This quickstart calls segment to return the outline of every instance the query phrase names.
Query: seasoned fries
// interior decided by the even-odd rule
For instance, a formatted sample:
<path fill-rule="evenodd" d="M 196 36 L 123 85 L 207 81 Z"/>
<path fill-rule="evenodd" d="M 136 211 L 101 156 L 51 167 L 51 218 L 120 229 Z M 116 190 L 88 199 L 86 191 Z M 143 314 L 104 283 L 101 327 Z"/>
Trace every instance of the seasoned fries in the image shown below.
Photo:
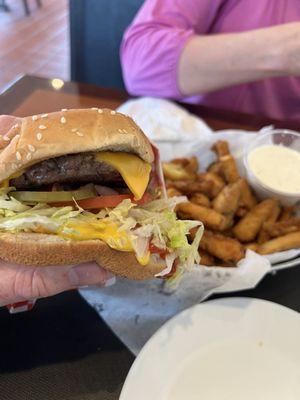
<path fill-rule="evenodd" d="M 212 150 L 216 152 L 218 159 L 221 164 L 221 171 L 223 176 L 224 176 L 227 183 L 231 183 L 235 182 L 240 178 L 236 163 L 233 157 L 230 153 L 228 143 L 220 140 L 221 141 L 216 142 L 212 148 Z"/>
<path fill-rule="evenodd" d="M 200 247 L 199 249 L 199 253 L 201 258 L 201 264 L 207 266 L 212 266 L 216 265 L 216 261 L 214 257 L 209 253 L 204 250 L 203 251 Z"/>
<path fill-rule="evenodd" d="M 228 221 L 225 216 L 219 213 L 212 209 L 191 203 L 192 202 L 187 202 L 177 205 L 177 213 L 180 218 L 185 219 L 199 220 L 203 222 L 204 226 L 210 229 L 220 231 L 225 230 L 228 226 Z"/>
<path fill-rule="evenodd" d="M 247 181 L 239 175 L 236 162 L 231 153 L 227 142 L 218 140 L 212 148 L 217 156 L 217 160 L 208 166 L 207 171 L 199 171 L 199 165 L 196 157 L 186 158 L 178 158 L 163 164 L 163 171 L 166 179 L 167 193 L 169 197 L 185 195 L 189 201 L 176 205 L 176 211 L 179 218 L 199 220 L 203 222 L 205 231 L 200 243 L 199 252 L 201 259 L 201 264 L 208 266 L 234 267 L 245 255 L 247 248 L 264 255 L 279 251 L 300 247 L 300 217 L 296 217 L 296 206 L 283 208 L 276 199 L 268 199 L 258 202 Z M 192 239 L 194 234 L 193 229 L 189 234 Z"/>
<path fill-rule="evenodd" d="M 194 157 L 188 158 L 177 158 L 173 160 L 172 159 L 172 163 L 180 165 L 188 172 L 192 174 L 196 174 L 197 173 L 199 168 L 199 164 L 197 159 L 194 155 Z"/>
<path fill-rule="evenodd" d="M 269 217 L 265 223 L 264 223 L 262 228 L 260 232 L 259 233 L 257 242 L 260 244 L 264 243 L 265 242 L 270 239 L 270 235 L 267 229 L 266 230 L 266 225 L 274 224 L 277 220 L 281 212 L 281 207 L 277 201 L 277 204 L 274 204 L 274 206 L 271 212 Z"/>
<path fill-rule="evenodd" d="M 236 240 L 229 237 L 224 236 L 220 234 L 215 234 L 209 231 L 205 231 L 202 237 L 200 244 L 200 249 L 205 250 L 214 256 L 224 261 L 236 263 L 244 257 L 245 251 L 242 245 Z"/>
<path fill-rule="evenodd" d="M 258 247 L 258 253 L 263 254 L 261 255 L 268 254 L 269 254 L 282 251 L 300 247 L 300 231 L 292 233 L 276 238 L 264 243 Z"/>
<path fill-rule="evenodd" d="M 213 192 L 213 182 L 208 180 L 205 180 L 201 181 L 190 182 L 186 181 L 176 181 L 167 184 L 167 187 L 172 187 L 176 189 L 185 195 L 189 196 L 194 194 L 196 193 L 200 193 L 204 194 L 209 197 L 211 197 L 211 193 Z"/>
<path fill-rule="evenodd" d="M 194 178 L 191 175 L 182 165 L 173 163 L 162 163 L 162 167 L 165 178 L 173 181 L 186 180 L 191 180 Z"/>
<path fill-rule="evenodd" d="M 256 206 L 243 217 L 236 225 L 233 229 L 233 232 L 236 238 L 243 242 L 250 242 L 254 240 L 259 232 L 263 224 L 271 214 L 272 209 L 276 203 L 274 199 L 268 199 L 263 201 Z"/>
<path fill-rule="evenodd" d="M 170 197 L 181 196 L 182 194 L 181 192 L 176 189 L 172 187 L 168 187 L 170 188 L 167 188 L 167 196 Z"/>
<path fill-rule="evenodd" d="M 190 201 L 195 204 L 210 208 L 211 203 L 208 197 L 201 193 L 196 193 L 191 196 L 193 197 L 190 197 Z"/>
<path fill-rule="evenodd" d="M 210 172 L 220 176 L 220 177 L 224 178 L 222 172 L 222 166 L 221 162 L 217 161 L 216 161 L 209 165 L 208 169 L 207 167 L 207 172 Z"/>
<path fill-rule="evenodd" d="M 267 222 L 264 224 L 264 228 L 268 234 L 272 237 L 276 237 L 284 235 L 288 233 L 290 233 L 300 231 L 300 217 L 293 217 L 288 220 L 277 222 Z"/>
<path fill-rule="evenodd" d="M 198 175 L 198 181 L 200 182 L 204 182 L 211 183 L 211 190 L 207 193 L 208 197 L 213 198 L 218 195 L 218 193 L 222 190 L 225 185 L 224 181 L 221 177 L 216 174 L 207 172 L 208 173 L 202 173 Z"/>
<path fill-rule="evenodd" d="M 257 201 L 254 196 L 249 186 L 247 181 L 244 179 L 240 179 L 239 184 L 240 184 L 241 194 L 240 202 L 240 206 L 247 210 L 251 210 L 257 203 Z"/>
<path fill-rule="evenodd" d="M 241 195 L 241 191 L 240 182 L 238 181 L 228 185 L 224 187 L 220 193 L 215 198 L 212 203 L 214 209 L 218 212 L 227 215 L 229 214 L 233 216 L 237 210 L 239 205 Z"/>

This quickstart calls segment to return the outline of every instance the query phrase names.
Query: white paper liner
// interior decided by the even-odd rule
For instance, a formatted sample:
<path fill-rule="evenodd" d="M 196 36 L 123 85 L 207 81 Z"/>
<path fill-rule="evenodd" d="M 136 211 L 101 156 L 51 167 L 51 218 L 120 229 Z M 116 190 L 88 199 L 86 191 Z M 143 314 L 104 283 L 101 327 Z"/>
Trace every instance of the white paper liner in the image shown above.
<path fill-rule="evenodd" d="M 136 282 L 118 278 L 115 286 L 103 289 L 85 289 L 80 291 L 83 297 L 92 305 L 111 328 L 133 353 L 137 354 L 145 343 L 160 326 L 175 314 L 188 307 L 203 300 L 213 293 L 227 293 L 247 289 L 254 288 L 258 283 L 271 269 L 271 265 L 299 256 L 300 249 L 262 256 L 248 250 L 245 259 L 240 261 L 237 268 L 205 267 L 197 267 L 192 271 L 185 274 L 177 290 L 168 294 L 161 280 L 156 280 L 144 282 Z M 226 140 L 230 143 L 231 152 L 236 159 L 241 175 L 244 175 L 243 159 L 243 150 L 258 132 L 248 132 L 240 130 L 227 130 L 214 132 L 200 119 L 189 113 L 184 109 L 167 100 L 148 98 L 142 98 L 124 103 L 118 110 L 132 116 L 155 144 L 159 148 L 162 160 L 169 160 L 175 157 L 181 157 L 194 155 L 198 156 L 202 171 L 215 159 L 215 155 L 211 150 L 212 144 L 219 139 Z M 267 126 L 264 130 L 271 129 Z"/>

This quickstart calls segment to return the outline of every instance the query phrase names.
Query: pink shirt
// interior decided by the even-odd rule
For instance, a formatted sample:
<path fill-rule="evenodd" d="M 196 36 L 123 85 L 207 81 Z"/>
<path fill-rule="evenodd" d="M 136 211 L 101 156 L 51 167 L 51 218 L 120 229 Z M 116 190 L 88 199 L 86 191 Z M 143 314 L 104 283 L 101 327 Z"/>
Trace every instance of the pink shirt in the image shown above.
<path fill-rule="evenodd" d="M 300 21 L 300 0 L 146 0 L 144 4 L 127 30 L 124 37 L 121 48 L 121 58 L 125 83 L 129 92 L 135 95 L 146 95 L 200 103 L 212 107 L 263 115 L 281 119 L 295 119 L 300 120 L 300 78 L 296 77 L 272 78 L 257 82 L 240 85 L 187 99 L 183 97 L 178 88 L 177 81 L 177 65 L 181 53 L 188 40 L 195 35 L 218 33 L 238 32 L 296 21 Z"/>

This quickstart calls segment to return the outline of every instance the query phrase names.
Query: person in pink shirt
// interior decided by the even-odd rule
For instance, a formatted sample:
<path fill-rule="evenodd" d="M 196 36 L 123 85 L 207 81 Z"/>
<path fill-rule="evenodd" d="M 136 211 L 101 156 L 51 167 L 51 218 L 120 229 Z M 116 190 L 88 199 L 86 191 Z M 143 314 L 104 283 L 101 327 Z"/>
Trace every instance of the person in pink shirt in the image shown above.
<path fill-rule="evenodd" d="M 300 0 L 146 0 L 134 20 L 125 33 L 120 52 L 125 84 L 132 95 L 161 97 L 201 104 L 213 107 L 283 119 L 300 120 Z"/>

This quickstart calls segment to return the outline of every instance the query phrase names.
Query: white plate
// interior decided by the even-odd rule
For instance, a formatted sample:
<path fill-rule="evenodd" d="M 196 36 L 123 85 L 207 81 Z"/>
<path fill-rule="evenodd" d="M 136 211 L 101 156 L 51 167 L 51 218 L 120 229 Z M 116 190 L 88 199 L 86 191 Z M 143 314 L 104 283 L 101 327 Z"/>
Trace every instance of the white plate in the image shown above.
<path fill-rule="evenodd" d="M 300 400 L 300 315 L 294 311 L 279 305 L 261 300 L 246 298 L 227 298 L 207 302 L 193 307 L 177 315 L 160 328 L 144 347 L 135 361 L 128 375 L 122 390 L 120 400 L 249 400 Z"/>

